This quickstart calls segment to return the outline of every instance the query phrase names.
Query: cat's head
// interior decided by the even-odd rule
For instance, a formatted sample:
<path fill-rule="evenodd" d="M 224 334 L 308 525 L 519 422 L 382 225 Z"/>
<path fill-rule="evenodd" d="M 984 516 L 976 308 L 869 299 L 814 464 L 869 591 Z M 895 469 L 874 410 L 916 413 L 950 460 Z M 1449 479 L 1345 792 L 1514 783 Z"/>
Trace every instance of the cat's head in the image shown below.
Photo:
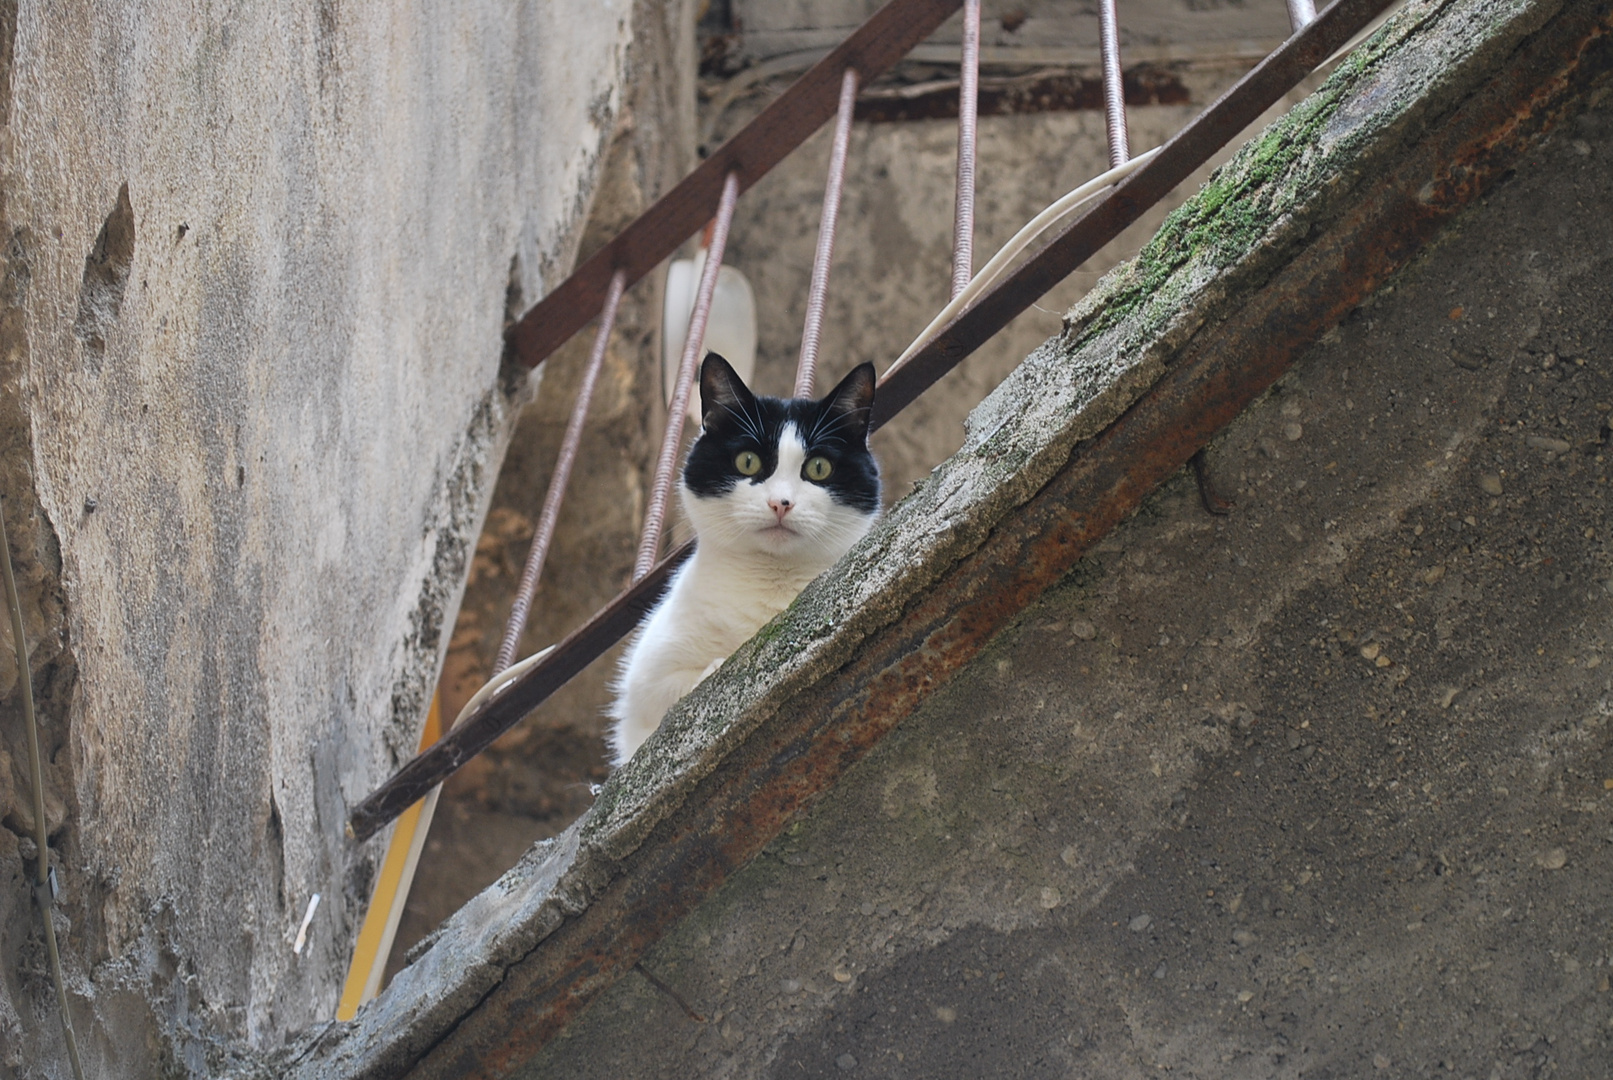
<path fill-rule="evenodd" d="M 682 499 L 703 548 L 776 556 L 780 559 L 827 567 L 865 533 L 881 508 L 878 466 L 866 444 L 876 381 L 871 363 L 858 366 L 822 399 L 783 399 L 754 395 L 722 357 L 708 352 L 701 369 L 702 432 L 691 449 L 683 471 Z"/>

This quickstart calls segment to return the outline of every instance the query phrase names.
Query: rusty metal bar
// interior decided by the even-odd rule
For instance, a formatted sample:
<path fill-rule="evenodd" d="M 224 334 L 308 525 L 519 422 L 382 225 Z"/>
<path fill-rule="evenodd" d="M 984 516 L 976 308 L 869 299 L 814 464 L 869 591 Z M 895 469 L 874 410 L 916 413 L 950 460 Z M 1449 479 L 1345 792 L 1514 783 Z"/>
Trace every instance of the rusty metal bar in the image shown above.
<path fill-rule="evenodd" d="M 561 444 L 532 543 L 493 669 L 495 675 L 504 671 L 514 662 L 557 523 L 559 512 L 576 458 L 584 425 L 625 285 L 625 273 L 619 270 L 611 277 L 595 339 Z"/>
<path fill-rule="evenodd" d="M 536 366 L 599 313 L 612 274 L 622 269 L 629 287 L 668 257 L 711 218 L 727 175 L 737 173 L 743 193 L 836 113 L 844 70 L 855 67 L 865 82 L 877 77 L 927 37 L 959 7 L 964 0 L 892 0 L 817 64 L 674 188 L 589 259 L 510 328 L 507 337 L 514 356 L 529 367 Z"/>
<path fill-rule="evenodd" d="M 738 174 L 730 173 L 724 185 L 714 221 L 687 333 L 647 507 L 633 574 L 634 581 L 643 578 L 654 564 L 659 551 L 666 513 L 694 379 L 698 367 L 712 302 L 739 191 Z"/>
<path fill-rule="evenodd" d="M 1106 127 L 1110 166 L 1115 167 L 1123 164 L 1130 159 L 1123 81 L 1119 54 L 1117 0 L 1099 0 L 1100 34 L 1100 49 L 1102 64 Z"/>
<path fill-rule="evenodd" d="M 859 77 L 856 69 L 848 68 L 843 75 L 835 129 L 820 221 L 820 228 L 811 276 L 794 392 L 795 397 L 812 397 L 826 299 L 827 281 L 831 263 Z"/>
<path fill-rule="evenodd" d="M 659 598 L 673 572 L 693 553 L 693 542 L 683 544 L 561 642 L 544 659 L 468 715 L 432 747 L 416 756 L 352 810 L 347 827 L 350 838 L 360 841 L 369 838 L 484 749 L 634 629 Z"/>
<path fill-rule="evenodd" d="M 980 0 L 965 0 L 960 68 L 957 169 L 951 297 L 956 298 L 967 286 L 973 275 L 973 248 L 980 48 Z"/>
<path fill-rule="evenodd" d="M 1385 9 L 1393 0 L 1338 0 L 1245 76 L 1166 144 L 1157 158 L 1142 167 L 954 321 L 907 363 L 882 381 L 873 409 L 872 426 L 880 427 L 1097 250 L 1112 239 Z M 437 744 L 413 760 L 352 810 L 349 829 L 360 840 L 374 833 L 517 722 L 632 629 L 658 597 L 669 575 L 693 550 L 688 543 L 659 564 L 502 693 L 489 700 Z"/>
<path fill-rule="evenodd" d="M 1287 7 L 1292 31 L 1297 33 L 1316 18 L 1316 12 L 1313 0 L 1286 0 Z"/>

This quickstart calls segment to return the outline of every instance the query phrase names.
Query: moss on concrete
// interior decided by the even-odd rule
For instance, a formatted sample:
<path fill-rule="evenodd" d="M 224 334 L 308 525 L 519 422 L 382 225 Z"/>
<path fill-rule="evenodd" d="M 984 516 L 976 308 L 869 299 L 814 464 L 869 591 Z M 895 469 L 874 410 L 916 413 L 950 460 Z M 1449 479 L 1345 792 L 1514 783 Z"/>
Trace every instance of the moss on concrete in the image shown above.
<path fill-rule="evenodd" d="M 1236 420 L 1210 455 L 1216 474 L 1241 488 L 1229 519 L 1202 514 L 1190 476 L 1174 479 L 843 778 L 836 790 L 648 951 L 641 963 L 709 1020 L 698 1025 L 645 979 L 623 979 L 529 1065 L 524 1075 L 589 1080 L 649 1077 L 976 1076 L 1005 1061 L 1027 1077 L 1174 1075 L 1600 1075 L 1611 1044 L 1604 982 L 1613 803 L 1602 782 L 1612 758 L 1606 580 L 1613 568 L 1601 532 L 1610 466 L 1602 440 L 1613 383 L 1608 201 L 1613 114 L 1605 105 L 1537 152 L 1360 314 L 1320 340 L 1271 393 Z M 1537 246 L 1541 271 L 1523 281 L 1490 253 Z M 1506 478 L 1499 497 L 1482 486 L 1485 474 Z"/>
<path fill-rule="evenodd" d="M 1257 270 L 1263 250 L 1294 236 L 1296 225 L 1319 219 L 1335 206 L 1374 156 L 1373 150 L 1393 129 L 1413 125 L 1444 105 L 1466 84 L 1458 70 L 1445 68 L 1445 61 L 1480 49 L 1510 46 L 1542 17 L 1544 5 L 1519 2 L 1493 5 L 1480 19 L 1467 19 L 1461 13 L 1432 25 L 1451 5 L 1445 0 L 1423 0 L 1409 4 L 1341 62 L 1321 87 L 1245 146 L 1186 203 L 1175 211 L 1135 260 L 1112 273 L 1068 315 L 1064 346 L 1072 351 L 1123 327 L 1126 340 L 1139 343 L 1162 331 L 1206 283 L 1243 266 Z M 1360 121 L 1331 132 L 1342 109 L 1355 104 Z M 1438 40 L 1405 50 L 1402 44 L 1428 27 Z M 1394 92 L 1377 98 L 1374 83 L 1386 74 L 1392 77 Z M 1363 98 L 1375 98 L 1371 111 L 1360 111 Z M 1458 85 L 1439 88 L 1442 79 Z"/>

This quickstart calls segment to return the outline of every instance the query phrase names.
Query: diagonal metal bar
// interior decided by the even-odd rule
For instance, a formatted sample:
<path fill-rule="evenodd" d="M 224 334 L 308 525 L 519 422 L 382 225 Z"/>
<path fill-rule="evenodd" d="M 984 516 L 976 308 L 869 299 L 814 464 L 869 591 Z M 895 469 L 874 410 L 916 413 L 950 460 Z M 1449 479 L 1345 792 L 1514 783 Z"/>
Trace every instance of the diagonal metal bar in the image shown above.
<path fill-rule="evenodd" d="M 794 392 L 795 397 L 813 396 L 819 346 L 826 303 L 827 283 L 833 251 L 859 76 L 855 68 L 848 68 L 844 73 L 820 222 L 820 228 L 811 276 Z"/>
<path fill-rule="evenodd" d="M 977 303 L 946 326 L 938 337 L 882 383 L 874 405 L 873 426 L 884 424 L 1162 197 L 1386 8 L 1394 0 L 1338 0 L 1242 79 L 1166 144 L 1159 156 L 1130 177 Z M 488 745 L 631 630 L 658 598 L 671 572 L 693 551 L 686 543 L 559 645 L 555 651 L 468 717 L 452 733 L 409 763 L 351 811 L 348 831 L 359 839 L 367 838 Z"/>
<path fill-rule="evenodd" d="M 956 197 L 951 295 L 954 299 L 966 288 L 973 275 L 973 251 L 980 48 L 980 0 L 965 0 L 960 69 Z"/>
<path fill-rule="evenodd" d="M 688 325 L 677 378 L 668 414 L 641 533 L 633 575 L 635 581 L 645 576 L 654 564 L 660 548 L 678 450 L 681 444 L 693 383 L 705 337 L 711 307 L 739 192 L 739 181 L 736 173 L 730 173 L 724 183 Z"/>
<path fill-rule="evenodd" d="M 634 629 L 659 598 L 673 572 L 693 553 L 693 542 L 683 544 L 556 646 L 550 655 L 466 717 L 437 743 L 411 760 L 351 811 L 347 831 L 352 840 L 368 839 L 476 755 Z"/>
<path fill-rule="evenodd" d="M 507 337 L 514 356 L 529 367 L 536 366 L 598 314 L 613 272 L 623 270 L 629 287 L 655 267 L 711 218 L 728 173 L 738 173 L 742 194 L 836 113 L 844 70 L 855 67 L 864 81 L 872 80 L 902 58 L 960 7 L 962 0 L 893 0 L 814 66 L 757 117 L 599 251 L 512 326 Z"/>
<path fill-rule="evenodd" d="M 494 674 L 503 673 L 514 661 L 557 524 L 559 512 L 579 449 L 582 432 L 625 284 L 625 274 L 618 270 L 611 278 L 596 336 L 563 438 L 532 543 L 493 669 Z"/>

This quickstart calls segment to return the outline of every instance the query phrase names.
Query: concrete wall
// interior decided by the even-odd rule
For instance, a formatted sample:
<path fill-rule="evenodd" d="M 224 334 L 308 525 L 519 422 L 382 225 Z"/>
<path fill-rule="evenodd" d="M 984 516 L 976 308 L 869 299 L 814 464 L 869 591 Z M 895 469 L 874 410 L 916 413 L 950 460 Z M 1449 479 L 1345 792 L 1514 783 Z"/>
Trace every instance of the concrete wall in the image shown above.
<path fill-rule="evenodd" d="M 326 0 L 199 9 L 183 5 L 62 5 L 12 1 L 0 7 L 0 184 L 6 264 L 0 314 L 0 482 L 22 575 L 47 752 L 53 855 L 67 893 L 59 918 L 81 1044 L 92 1076 L 206 1075 L 238 1046 L 264 1047 L 332 1013 L 376 853 L 344 843 L 345 810 L 412 751 L 525 374 L 500 369 L 507 294 L 536 298 L 570 266 L 623 99 L 632 5 L 345 5 Z M 0 734 L 0 1064 L 29 1076 L 65 1076 L 65 1058 L 25 879 L 33 863 L 25 756 L 7 632 Z M 322 897 L 300 957 L 291 943 L 314 893 Z"/>
<path fill-rule="evenodd" d="M 1613 198 L 1613 111 L 1605 92 L 1520 161 L 1515 175 L 1324 340 L 1211 447 L 1211 471 L 1238 505 L 1225 520 L 1203 513 L 1189 475 L 1170 483 L 850 773 L 832 793 L 644 956 L 643 965 L 697 1012 L 630 972 L 524 1072 L 527 1076 L 1131 1077 L 1161 1072 L 1204 1077 L 1600 1075 L 1612 1051 L 1608 880 L 1613 871 L 1613 567 L 1606 540 L 1613 369 L 1613 236 L 1604 209 Z"/>
<path fill-rule="evenodd" d="M 1275 31 L 1278 39 L 1288 36 L 1285 5 L 1274 0 L 1138 0 L 1117 6 L 1121 48 L 1166 43 L 1192 46 L 1267 38 Z M 732 49 L 735 59 L 763 60 L 801 50 L 832 47 L 884 5 L 878 0 L 726 0 L 737 31 Z M 1056 0 L 983 0 L 981 42 L 986 49 L 1021 50 L 1050 49 L 1098 49 L 1099 40 L 1097 5 Z M 933 42 L 955 43 L 961 40 L 961 15 L 955 15 L 931 38 Z"/>

